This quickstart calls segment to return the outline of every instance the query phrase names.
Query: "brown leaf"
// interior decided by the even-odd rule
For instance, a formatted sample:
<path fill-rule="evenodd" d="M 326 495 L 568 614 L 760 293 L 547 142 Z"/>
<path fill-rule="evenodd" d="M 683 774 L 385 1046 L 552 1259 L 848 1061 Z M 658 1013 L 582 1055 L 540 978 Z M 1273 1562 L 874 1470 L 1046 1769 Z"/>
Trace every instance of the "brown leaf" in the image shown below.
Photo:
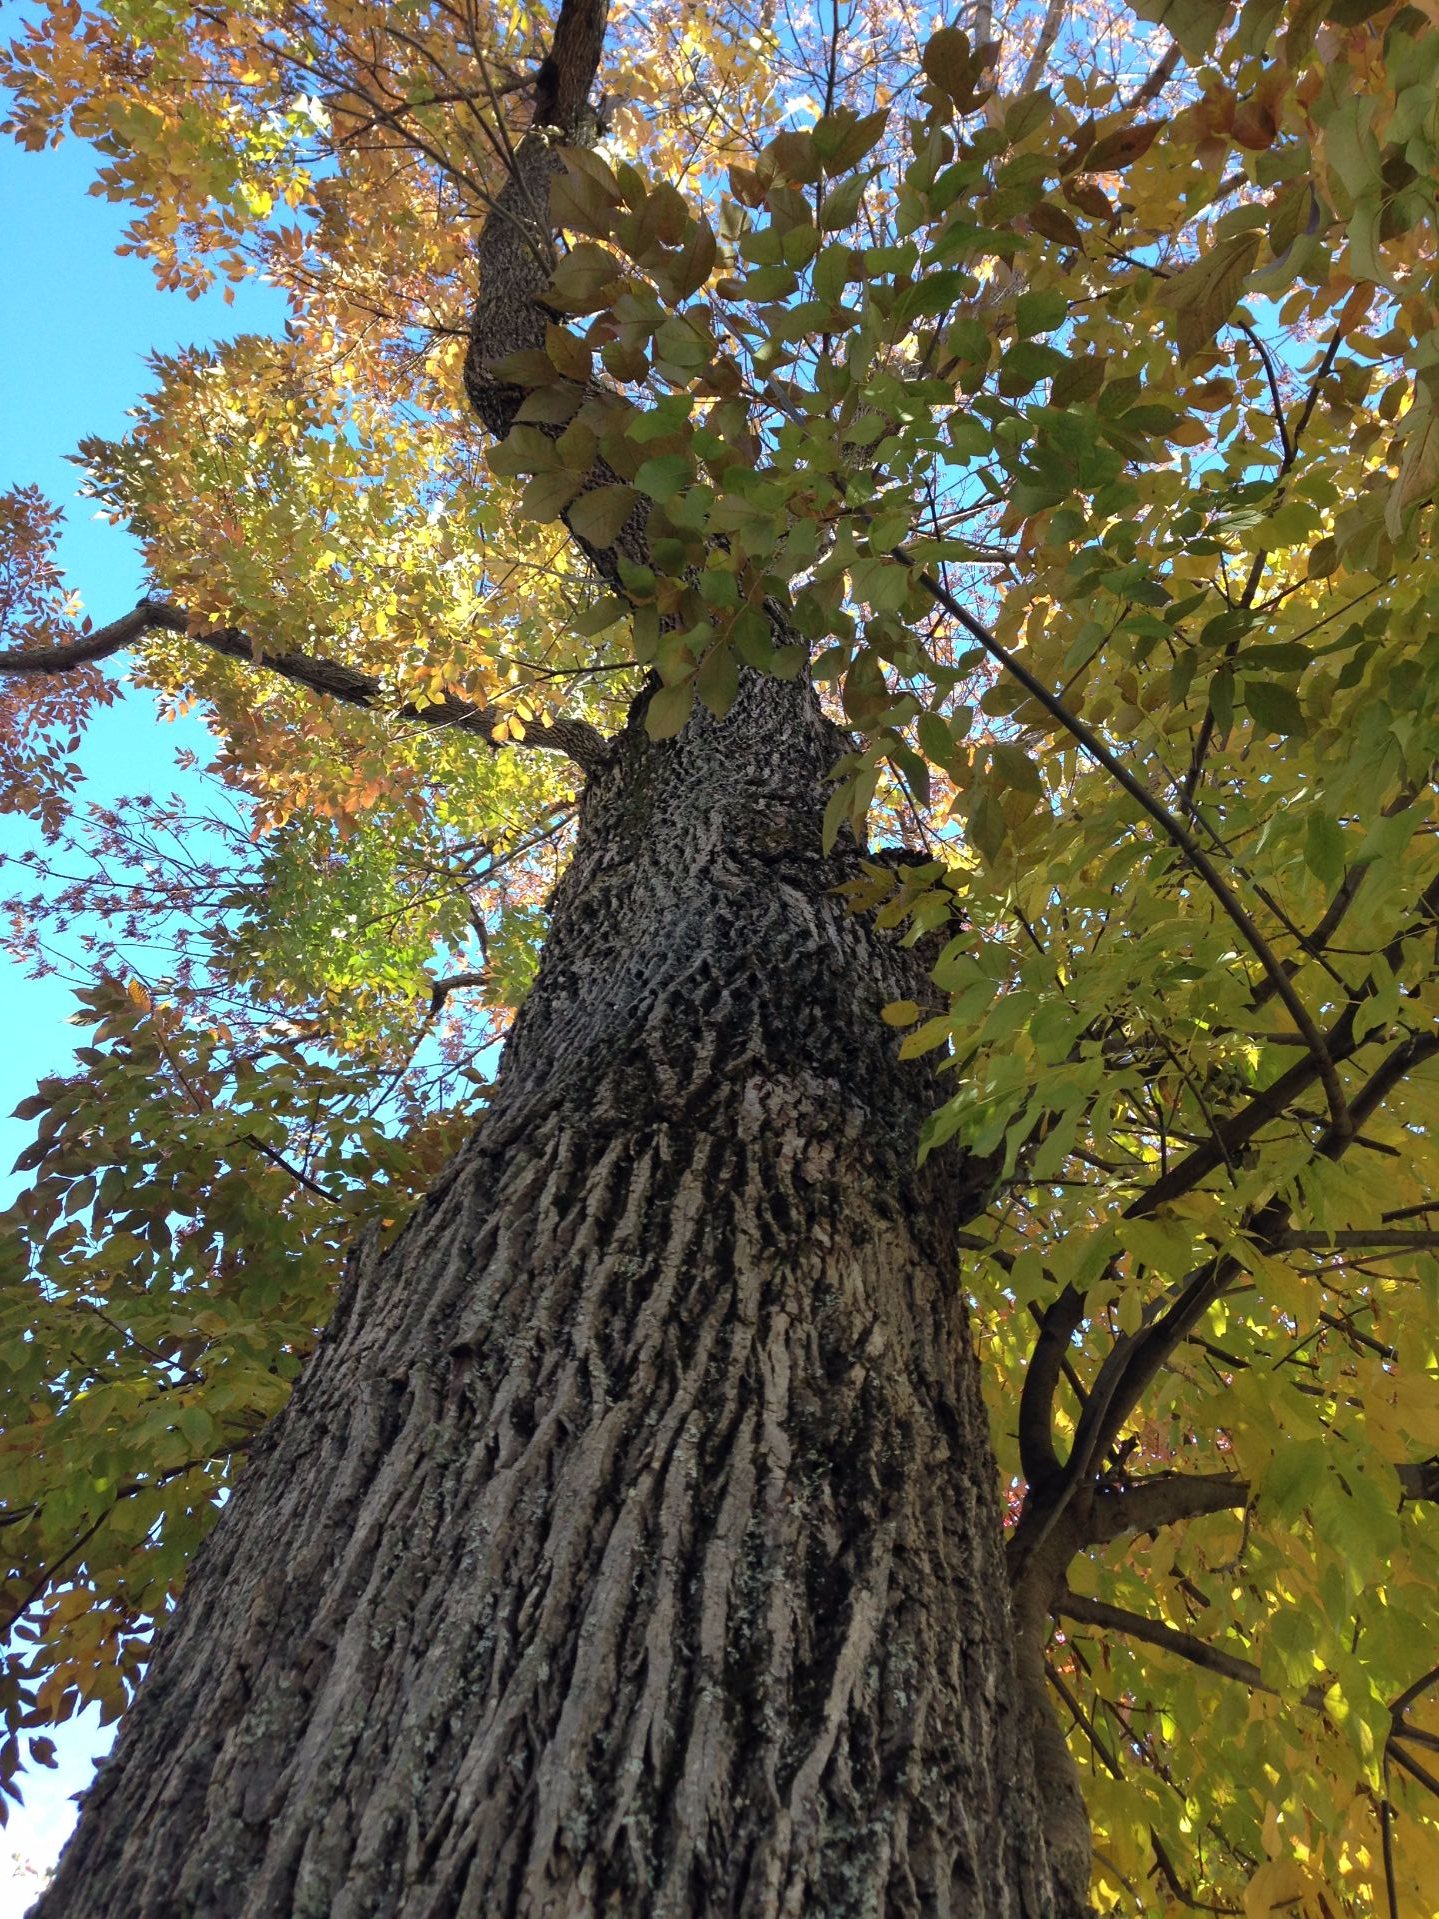
<path fill-rule="evenodd" d="M 1249 151 L 1263 151 L 1272 146 L 1277 132 L 1277 120 L 1272 104 L 1258 100 L 1250 100 L 1243 103 L 1236 112 L 1231 132 L 1235 143 Z"/>
<path fill-rule="evenodd" d="M 1082 246 L 1082 234 L 1076 223 L 1064 210 L 1050 202 L 1042 202 L 1029 212 L 1027 218 L 1032 229 L 1043 237 L 1062 245 L 1077 247 Z"/>
<path fill-rule="evenodd" d="M 822 163 L 812 135 L 807 132 L 782 132 L 765 149 L 765 157 L 770 161 L 777 176 L 792 182 L 807 184 L 819 181 L 822 171 Z"/>
<path fill-rule="evenodd" d="M 580 382 L 588 381 L 591 374 L 591 355 L 589 347 L 574 334 L 564 327 L 552 323 L 546 326 L 545 351 L 553 366 L 569 379 Z"/>
<path fill-rule="evenodd" d="M 1130 165 L 1148 151 L 1164 125 L 1162 121 L 1152 121 L 1118 129 L 1097 140 L 1082 160 L 1082 170 L 1087 173 L 1119 171 Z"/>
<path fill-rule="evenodd" d="M 1065 179 L 1062 189 L 1067 199 L 1093 218 L 1109 222 L 1114 219 L 1114 209 L 1108 198 L 1091 179 Z"/>
<path fill-rule="evenodd" d="M 600 549 L 613 545 L 640 497 L 634 488 L 626 485 L 608 485 L 592 489 L 575 501 L 568 511 L 568 523 L 576 535 Z"/>

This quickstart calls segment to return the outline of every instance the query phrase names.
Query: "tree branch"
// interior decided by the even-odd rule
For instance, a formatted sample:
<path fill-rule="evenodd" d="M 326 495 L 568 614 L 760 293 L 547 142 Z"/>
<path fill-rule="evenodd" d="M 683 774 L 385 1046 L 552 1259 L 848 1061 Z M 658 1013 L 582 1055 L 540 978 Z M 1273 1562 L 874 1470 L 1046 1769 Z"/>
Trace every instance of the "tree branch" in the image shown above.
<path fill-rule="evenodd" d="M 1157 1620 L 1138 1615 L 1093 1598 L 1064 1591 L 1055 1605 L 1056 1613 L 1079 1623 L 1096 1626 L 1155 1646 L 1219 1676 L 1228 1677 L 1258 1692 L 1277 1694 L 1278 1689 L 1266 1682 L 1256 1664 Z M 1314 1708 L 1322 1707 L 1325 1688 L 1313 1685 L 1300 1696 L 1299 1703 Z"/>
<path fill-rule="evenodd" d="M 1017 1583 L 1026 1576 L 1031 1559 L 1041 1565 L 1040 1551 L 1159 1370 L 1211 1305 L 1246 1268 L 1237 1256 L 1217 1252 L 1147 1308 L 1140 1330 L 1118 1337 L 1096 1375 L 1061 1476 L 1050 1482 L 1027 1508 L 1008 1548 Z M 1415 1064 L 1439 1052 L 1439 1034 L 1414 1035 L 1395 1046 L 1349 1103 L 1346 1127 L 1331 1126 L 1313 1148 L 1313 1158 L 1341 1159 L 1361 1125 Z M 1271 1252 L 1289 1224 L 1290 1205 L 1276 1196 L 1245 1227 L 1247 1237 L 1262 1251 Z"/>
<path fill-rule="evenodd" d="M 149 631 L 159 629 L 185 634 L 189 625 L 182 611 L 163 602 L 146 599 L 118 619 L 74 641 L 50 648 L 24 649 L 0 653 L 0 671 L 6 674 L 50 676 L 67 673 L 107 658 L 135 643 Z"/>
<path fill-rule="evenodd" d="M 234 627 L 192 628 L 185 610 L 168 602 L 147 599 L 119 619 L 71 643 L 47 649 L 19 650 L 0 654 L 0 675 L 60 675 L 109 657 L 130 646 L 151 631 L 169 631 L 220 655 L 265 669 L 308 690 L 366 710 L 384 709 L 382 682 L 368 673 L 304 653 L 266 651 Z M 522 744 L 565 754 L 586 773 L 593 771 L 608 754 L 608 744 L 599 730 L 583 719 L 563 716 L 547 722 L 524 723 Z M 476 735 L 496 749 L 505 742 L 495 739 L 495 730 L 507 716 L 448 695 L 438 702 L 422 705 L 412 702 L 387 709 L 400 719 L 425 728 L 448 729 Z"/>
<path fill-rule="evenodd" d="M 1397 1744 L 1395 1735 L 1391 1735 L 1385 1750 L 1393 1759 L 1434 1797 L 1439 1798 L 1439 1780 L 1409 1755 Z"/>
<path fill-rule="evenodd" d="M 449 976 L 432 981 L 427 1019 L 433 1020 L 442 1009 L 450 993 L 461 990 L 483 986 L 488 983 L 490 976 L 487 971 L 470 971 Z"/>
<path fill-rule="evenodd" d="M 1173 41 L 1165 54 L 1152 70 L 1142 85 L 1125 104 L 1125 112 L 1135 113 L 1152 103 L 1162 92 L 1176 71 L 1183 57 L 1182 50 L 1177 41 Z"/>
<path fill-rule="evenodd" d="M 1165 1623 L 1065 1590 L 1053 1608 L 1057 1616 L 1133 1638 L 1170 1653 L 1216 1675 L 1231 1679 L 1254 1691 L 1281 1697 L 1279 1690 L 1265 1681 L 1257 1665 Z M 1398 1741 L 1416 1736 L 1402 1721 L 1403 1703 L 1413 1697 L 1417 1688 L 1411 1688 L 1390 1706 L 1390 1728 L 1384 1752 L 1428 1790 L 1439 1798 L 1439 1780 L 1403 1750 Z M 1327 1688 L 1317 1683 L 1300 1694 L 1296 1703 L 1312 1710 L 1323 1710 Z M 1430 1675 L 1418 1683 L 1419 1690 L 1434 1677 Z"/>
<path fill-rule="evenodd" d="M 1240 1914 L 1242 1909 L 1226 1902 L 1199 1900 L 1184 1886 L 1168 1853 L 1152 1826 L 1149 1834 L 1157 1868 L 1174 1898 L 1192 1910 L 1222 1914 Z"/>
<path fill-rule="evenodd" d="M 1019 97 L 1027 95 L 1041 83 L 1047 63 L 1067 14 L 1066 0 L 1048 0 L 1038 39 L 1016 92 Z"/>
<path fill-rule="evenodd" d="M 1410 1231 L 1386 1229 L 1337 1231 L 1292 1231 L 1275 1235 L 1269 1243 L 1274 1250 L 1316 1250 L 1330 1252 L 1370 1250 L 1415 1251 L 1439 1248 L 1439 1231 Z"/>
<path fill-rule="evenodd" d="M 1083 1315 L 1084 1295 L 1068 1284 L 1043 1314 L 1040 1332 L 1025 1372 L 1018 1413 L 1018 1439 L 1021 1468 L 1030 1487 L 1044 1486 L 1063 1472 L 1053 1437 L 1053 1406 L 1056 1389 L 1067 1357 L 1070 1340 Z"/>
<path fill-rule="evenodd" d="M 1085 1529 L 1089 1544 L 1106 1544 L 1129 1533 L 1144 1533 L 1190 1518 L 1246 1507 L 1250 1497 L 1249 1483 L 1227 1474 L 1195 1475 L 1177 1473 L 1152 1476 L 1120 1487 L 1097 1489 Z"/>
<path fill-rule="evenodd" d="M 1144 1533 L 1191 1518 L 1247 1507 L 1252 1496 L 1249 1481 L 1225 1474 L 1199 1475 L 1172 1473 L 1142 1479 L 1123 1486 L 1098 1488 L 1085 1519 L 1083 1538 L 1086 1545 L 1105 1545 L 1129 1533 Z M 1439 1456 L 1422 1462 L 1401 1462 L 1393 1466 L 1403 1499 L 1414 1504 L 1439 1501 Z M 1438 1667 L 1417 1688 L 1414 1695 L 1439 1679 Z M 1396 1709 L 1411 1702 L 1408 1694 Z"/>
<path fill-rule="evenodd" d="M 1433 1457 L 1426 1461 L 1417 1463 L 1401 1463 L 1396 1468 L 1402 1496 L 1409 1501 L 1414 1502 L 1439 1500 L 1439 1457 Z"/>
<path fill-rule="evenodd" d="M 1125 1211 L 1126 1218 L 1141 1218 L 1188 1192 L 1227 1158 L 1234 1158 L 1261 1128 L 1280 1116 L 1317 1076 L 1317 1064 L 1311 1057 L 1297 1062 L 1218 1129 L 1218 1136 L 1195 1147 L 1179 1164 L 1155 1181 Z M 1439 919 L 1439 878 L 1436 874 L 1415 902 L 1406 923 L 1380 953 L 1391 973 L 1399 970 L 1404 942 L 1426 924 Z M 1363 1042 L 1355 1040 L 1354 1031 L 1358 1009 L 1376 990 L 1371 976 L 1351 996 L 1326 1037 L 1329 1056 L 1338 1064 L 1354 1057 Z M 1363 1115 L 1351 1101 L 1351 1115 L 1356 1125 L 1374 1106 L 1367 1106 Z M 1267 997 L 1260 988 L 1255 998 Z"/>
<path fill-rule="evenodd" d="M 344 1202 L 252 1132 L 241 1136 L 241 1143 L 246 1144 L 257 1150 L 304 1189 L 334 1206 L 341 1206 Z"/>

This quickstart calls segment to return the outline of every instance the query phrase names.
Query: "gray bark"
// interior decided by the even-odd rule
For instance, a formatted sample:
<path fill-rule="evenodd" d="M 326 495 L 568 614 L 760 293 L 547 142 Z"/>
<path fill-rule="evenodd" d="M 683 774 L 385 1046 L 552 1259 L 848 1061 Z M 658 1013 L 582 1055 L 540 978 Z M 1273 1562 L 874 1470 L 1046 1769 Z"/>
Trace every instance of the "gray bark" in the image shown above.
<path fill-rule="evenodd" d="M 962 1162 L 915 1170 L 915 1127 L 932 1093 L 924 1073 L 899 1064 L 879 1006 L 922 989 L 913 961 L 832 894 L 856 853 L 820 854 L 818 820 L 837 741 L 808 688 L 750 681 L 731 715 L 655 747 L 635 724 L 588 790 L 578 853 L 555 901 L 551 940 L 484 1125 L 392 1249 L 359 1251 L 325 1341 L 204 1549 L 148 1682 L 39 1912 L 46 1919 L 356 1919 L 624 1915 L 1043 1915 L 1067 1909 L 1051 1890 L 1011 1644 L 993 1466 L 948 1235 L 966 1200 Z"/>

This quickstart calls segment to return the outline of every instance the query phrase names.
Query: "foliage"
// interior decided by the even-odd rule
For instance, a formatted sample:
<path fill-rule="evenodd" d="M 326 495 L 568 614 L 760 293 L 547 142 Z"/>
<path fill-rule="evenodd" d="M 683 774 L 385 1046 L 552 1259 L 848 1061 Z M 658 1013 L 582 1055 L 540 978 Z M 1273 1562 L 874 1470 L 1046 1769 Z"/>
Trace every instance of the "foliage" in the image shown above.
<path fill-rule="evenodd" d="M 831 28 L 677 4 L 619 14 L 602 144 L 564 157 L 547 346 L 498 369 L 527 392 L 519 426 L 485 459 L 465 421 L 460 379 L 471 221 L 493 203 L 547 30 L 542 14 L 400 0 L 191 7 L 167 0 L 55 3 L 9 52 L 13 132 L 35 146 L 70 128 L 97 142 L 103 189 L 136 207 L 133 242 L 174 285 L 263 271 L 293 302 L 288 336 L 165 361 L 125 443 L 85 447 L 91 483 L 189 619 L 136 652 L 140 680 L 214 715 L 224 778 L 252 804 L 267 872 L 239 919 L 208 930 L 204 981 L 252 979 L 258 1000 L 345 1007 L 317 1093 L 163 1005 L 108 997 L 93 1088 L 52 1089 L 28 1224 L 36 1264 L 13 1277 L 7 1310 L 32 1328 L 14 1386 L 56 1443 L 15 1434 L 11 1582 L 38 1647 L 14 1701 L 37 1726 L 75 1690 L 119 1701 L 199 1521 L 323 1313 L 321 1274 L 355 1216 L 394 1217 L 431 1163 L 356 1120 L 353 1089 L 464 909 L 429 906 L 415 875 L 473 839 L 517 861 L 572 788 L 543 756 L 402 723 L 398 710 L 460 697 L 494 716 L 501 741 L 570 714 L 612 730 L 645 669 L 653 734 L 678 733 L 698 700 L 722 714 L 743 671 L 812 671 L 853 733 L 826 830 L 883 823 L 911 857 L 877 864 L 853 904 L 935 942 L 944 1014 L 888 1008 L 907 1055 L 935 1055 L 941 1082 L 926 1150 L 951 1137 L 1000 1160 L 1000 1192 L 964 1235 L 1021 1578 L 1076 1528 L 1050 1662 L 1097 1823 L 1096 1902 L 1129 1913 L 1195 1900 L 1248 1914 L 1416 1909 L 1439 1878 L 1432 1599 L 1439 1572 L 1426 1463 L 1439 1456 L 1439 967 L 1439 590 L 1430 507 L 1439 479 L 1439 16 L 1432 7 L 1296 0 L 984 9 L 973 36 L 900 6 L 838 8 Z M 392 711 L 354 712 L 197 642 L 234 627 L 260 651 L 323 654 L 373 676 Z M 29 648 L 55 644 L 41 502 L 17 498 L 2 533 Z M 638 509 L 655 565 L 616 564 L 624 592 L 597 598 L 565 528 L 604 550 Z M 339 1206 L 235 1147 L 238 1126 L 283 1154 L 301 1136 Z M 180 1089 L 130 1123 L 137 1060 L 171 1048 Z M 405 942 L 321 955 L 325 925 L 391 924 Z M 249 1231 L 264 1248 L 264 1299 L 234 1273 Z M 509 1004 L 524 984 L 511 916 Z"/>
<path fill-rule="evenodd" d="M 0 703 L 0 812 L 26 814 L 54 833 L 65 816 L 81 775 L 75 758 L 87 714 L 113 697 L 112 689 L 97 671 L 81 670 L 65 679 L 19 689 Z M 36 488 L 23 487 L 0 494 L 0 632 L 25 632 L 33 642 L 55 642 L 65 638 L 78 605 L 66 592 L 52 555 L 58 515 Z"/>
<path fill-rule="evenodd" d="M 0 1686 L 13 1768 L 19 1731 L 65 1720 L 81 1702 L 98 1701 L 107 1720 L 119 1713 L 192 1554 L 257 1430 L 282 1403 L 329 1310 L 335 1269 L 358 1228 L 392 1229 L 462 1136 L 453 1114 L 410 1115 L 398 1131 L 377 1114 L 371 1074 L 320 1065 L 287 1037 L 240 1049 L 225 1030 L 192 1031 L 140 987 L 108 981 L 79 994 L 94 1041 L 78 1049 L 75 1078 L 46 1080 L 18 1112 L 40 1125 L 19 1166 L 37 1176 L 4 1223 L 0 1305 L 6 1351 L 4 1441 L 7 1551 L 14 1584 L 31 1574 L 28 1590 L 12 1594 L 15 1631 Z M 44 1762 L 50 1742 L 38 1734 L 29 1749 Z"/>

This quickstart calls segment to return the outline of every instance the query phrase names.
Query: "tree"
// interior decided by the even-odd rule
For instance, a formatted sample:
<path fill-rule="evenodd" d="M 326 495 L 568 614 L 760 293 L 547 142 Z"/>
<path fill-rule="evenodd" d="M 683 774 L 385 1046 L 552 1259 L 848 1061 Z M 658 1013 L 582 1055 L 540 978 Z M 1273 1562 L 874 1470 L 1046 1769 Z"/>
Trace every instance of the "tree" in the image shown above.
<path fill-rule="evenodd" d="M 882 1912 L 1416 1911 L 1435 1875 L 1434 1683 L 1436 906 L 1435 227 L 1439 214 L 1439 29 L 1415 6 L 1166 3 L 1118 18 L 1050 5 L 922 34 L 903 8 L 807 20 L 566 0 L 551 23 L 454 5 L 119 6 L 57 5 L 9 51 L 13 131 L 34 144 L 68 125 L 96 140 L 141 248 L 176 285 L 261 266 L 293 295 L 289 336 L 166 362 L 128 440 L 83 449 L 97 495 L 146 541 L 156 593 L 110 627 L 68 634 L 39 500 L 11 496 L 11 794 L 64 838 L 70 777 L 32 743 L 77 724 L 108 655 L 217 714 L 227 775 L 269 835 L 253 882 L 193 870 L 135 919 L 195 903 L 174 986 L 97 985 L 88 1083 L 47 1083 L 5 1312 L 23 1338 L 9 1380 L 10 1726 L 30 1732 L 96 1695 L 118 1707 L 165 1636 L 41 1913 Z M 401 1037 L 406 1005 L 445 1020 L 479 976 L 492 1020 L 522 1000 L 479 1125 L 445 1166 L 464 1114 L 429 1112 Z M 537 972 L 490 961 L 497 884 L 566 832 L 579 809 Z M 342 896 L 396 931 L 384 954 L 315 952 Z M 100 898 L 144 835 L 120 816 L 99 823 Z M 363 1225 L 319 1348 L 329 1259 Z M 427 955 L 474 940 L 479 966 L 425 980 Z M 171 1618 L 181 1564 L 224 1506 Z M 460 377 L 488 451 L 463 438 Z"/>

